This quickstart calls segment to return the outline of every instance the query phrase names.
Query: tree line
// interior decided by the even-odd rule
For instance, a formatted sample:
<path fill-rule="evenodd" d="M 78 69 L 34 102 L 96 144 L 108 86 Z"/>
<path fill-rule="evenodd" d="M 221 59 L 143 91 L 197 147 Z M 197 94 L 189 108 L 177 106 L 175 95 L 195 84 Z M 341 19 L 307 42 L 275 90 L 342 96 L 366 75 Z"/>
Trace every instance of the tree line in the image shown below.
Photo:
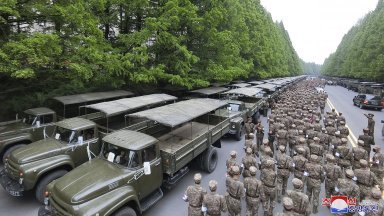
<path fill-rule="evenodd" d="M 384 78 L 384 36 L 383 38 L 384 30 L 384 0 L 379 0 L 375 10 L 369 13 L 354 26 L 349 31 L 343 38 L 335 53 L 331 54 L 325 61 L 322 68 L 322 74 L 331 76 L 344 77 L 357 78 L 369 81 L 374 81 L 383 82 Z"/>
<path fill-rule="evenodd" d="M 266 9 L 262 7 L 259 0 L 69 0 L 3 0 L 0 4 L 0 80 L 3 84 L 0 88 L 0 97 L 4 102 L 0 112 L 4 114 L 3 109 L 17 111 L 25 108 L 42 104 L 48 97 L 88 91 L 93 89 L 138 88 L 145 86 L 163 86 L 170 85 L 184 87 L 189 89 L 206 86 L 214 82 L 228 82 L 235 79 L 258 79 L 297 75 L 302 73 L 303 68 L 282 22 L 274 22 Z M 8 97 L 9 93 L 14 91 L 18 97 Z"/>

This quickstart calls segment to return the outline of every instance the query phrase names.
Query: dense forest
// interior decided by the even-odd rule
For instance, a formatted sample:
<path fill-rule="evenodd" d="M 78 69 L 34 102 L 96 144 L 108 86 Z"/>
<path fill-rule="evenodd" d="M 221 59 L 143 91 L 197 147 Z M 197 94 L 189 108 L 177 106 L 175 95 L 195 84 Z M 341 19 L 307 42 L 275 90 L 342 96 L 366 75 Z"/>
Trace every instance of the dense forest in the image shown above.
<path fill-rule="evenodd" d="M 135 90 L 150 86 L 163 87 L 169 85 L 183 87 L 188 89 L 205 86 L 215 82 L 228 82 L 235 79 L 257 79 L 297 75 L 302 73 L 301 63 L 292 45 L 288 34 L 282 22 L 273 22 L 270 14 L 262 6 L 259 0 L 152 0 L 148 1 L 138 0 L 1 0 L 0 7 L 0 97 L 2 101 L 0 113 L 6 113 L 10 111 L 19 111 L 27 107 L 39 106 L 49 97 L 89 91 L 122 88 Z"/>
<path fill-rule="evenodd" d="M 360 78 L 366 80 L 383 82 L 384 78 L 384 17 L 384 0 L 379 0 L 376 9 L 368 14 L 353 27 L 349 31 L 343 38 L 335 53 L 331 54 L 325 61 L 322 68 L 322 73 L 325 75 L 344 77 Z"/>
<path fill-rule="evenodd" d="M 304 62 L 302 59 L 302 67 L 305 74 L 312 75 L 320 75 L 321 71 L 321 69 L 322 65 L 317 64 L 313 62 Z"/>

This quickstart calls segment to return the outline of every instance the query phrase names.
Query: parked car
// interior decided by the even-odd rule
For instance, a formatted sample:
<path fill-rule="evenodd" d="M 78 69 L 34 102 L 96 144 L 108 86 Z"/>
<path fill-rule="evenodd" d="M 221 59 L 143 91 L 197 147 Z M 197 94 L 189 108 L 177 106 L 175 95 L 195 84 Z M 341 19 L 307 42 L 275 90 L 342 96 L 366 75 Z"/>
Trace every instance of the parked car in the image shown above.
<path fill-rule="evenodd" d="M 380 111 L 383 109 L 383 105 L 382 101 L 383 99 L 379 96 L 371 96 L 363 94 L 359 94 L 353 98 L 353 104 L 360 107 L 361 108 L 371 108 L 376 109 Z"/>

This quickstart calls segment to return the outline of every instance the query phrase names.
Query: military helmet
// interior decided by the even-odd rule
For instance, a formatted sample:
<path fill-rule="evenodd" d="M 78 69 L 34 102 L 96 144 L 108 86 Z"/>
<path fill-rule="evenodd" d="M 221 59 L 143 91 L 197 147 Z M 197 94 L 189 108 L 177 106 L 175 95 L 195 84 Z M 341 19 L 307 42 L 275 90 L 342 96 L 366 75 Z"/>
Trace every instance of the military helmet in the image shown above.
<path fill-rule="evenodd" d="M 364 146 L 364 141 L 362 140 L 358 140 L 358 145 L 360 146 Z"/>
<path fill-rule="evenodd" d="M 361 167 L 365 168 L 368 167 L 368 162 L 366 160 L 362 159 L 360 159 L 359 162 L 361 166 Z"/>
<path fill-rule="evenodd" d="M 349 141 L 345 138 L 341 138 L 341 142 L 344 144 L 345 144 Z"/>
<path fill-rule="evenodd" d="M 345 125 L 347 123 L 344 121 L 340 121 L 341 126 L 342 125 Z"/>
<path fill-rule="evenodd" d="M 196 183 L 200 183 L 202 178 L 201 174 L 200 173 L 196 173 L 194 176 L 194 182 Z"/>
<path fill-rule="evenodd" d="M 253 139 L 254 138 L 254 134 L 253 133 L 249 133 L 248 135 L 248 139 Z"/>
<path fill-rule="evenodd" d="M 364 128 L 363 131 L 363 132 L 368 133 L 369 131 L 369 129 L 368 128 Z"/>
<path fill-rule="evenodd" d="M 310 161 L 313 162 L 317 162 L 318 158 L 318 156 L 313 154 L 311 155 L 310 156 Z"/>
<path fill-rule="evenodd" d="M 237 153 L 236 151 L 232 150 L 230 153 L 231 158 L 232 157 L 236 157 Z"/>
<path fill-rule="evenodd" d="M 368 118 L 373 118 L 374 116 L 374 114 L 370 113 L 368 114 Z"/>
<path fill-rule="evenodd" d="M 251 166 L 249 169 L 251 175 L 254 176 L 256 175 L 257 169 L 255 166 Z"/>
<path fill-rule="evenodd" d="M 323 126 L 321 130 L 323 131 L 326 131 L 326 128 L 324 127 Z"/>
<path fill-rule="evenodd" d="M 351 179 L 354 177 L 354 171 L 350 169 L 348 169 L 345 171 L 346 177 L 347 177 Z"/>
<path fill-rule="evenodd" d="M 381 147 L 376 145 L 373 147 L 374 152 L 375 151 L 380 151 Z"/>
<path fill-rule="evenodd" d="M 305 150 L 304 148 L 300 147 L 298 149 L 297 147 L 297 151 L 296 149 L 297 153 L 302 154 L 304 154 Z"/>
<path fill-rule="evenodd" d="M 328 162 L 334 162 L 335 161 L 335 157 L 331 154 L 326 154 L 326 158 Z"/>
<path fill-rule="evenodd" d="M 313 138 L 313 139 L 315 142 L 320 141 L 320 138 L 316 137 Z"/>
<path fill-rule="evenodd" d="M 300 189 L 303 185 L 303 184 L 302 180 L 298 179 L 299 178 L 294 178 L 292 181 L 292 183 L 295 189 Z"/>
<path fill-rule="evenodd" d="M 275 164 L 275 161 L 271 159 L 267 159 L 265 163 L 265 166 L 270 168 L 274 166 L 273 165 Z"/>
<path fill-rule="evenodd" d="M 240 175 L 240 168 L 239 167 L 235 165 L 236 166 L 232 166 L 231 169 L 231 173 L 234 175 Z"/>
<path fill-rule="evenodd" d="M 209 183 L 209 189 L 212 191 L 216 191 L 217 187 L 217 183 L 218 185 L 217 181 L 213 180 L 210 180 Z"/>
<path fill-rule="evenodd" d="M 253 150 L 252 152 L 252 148 L 248 148 L 250 147 L 246 148 L 246 153 L 248 154 L 252 154 Z"/>
<path fill-rule="evenodd" d="M 283 205 L 286 210 L 292 210 L 294 206 L 293 203 L 292 199 L 288 197 L 284 197 L 283 200 Z"/>
<path fill-rule="evenodd" d="M 293 124 L 292 123 L 291 128 L 296 128 L 296 126 L 297 125 Z"/>
<path fill-rule="evenodd" d="M 279 148 L 279 149 L 281 152 L 285 152 L 286 148 L 284 145 L 280 145 Z"/>
<path fill-rule="evenodd" d="M 340 134 L 340 131 L 336 131 L 335 134 L 337 136 L 341 135 Z"/>
<path fill-rule="evenodd" d="M 263 142 L 264 145 L 266 145 L 270 142 L 269 141 L 268 139 L 264 139 Z"/>
<path fill-rule="evenodd" d="M 382 194 L 381 193 L 381 192 L 378 188 L 374 187 L 373 187 L 371 191 L 372 197 L 376 199 L 381 199 Z"/>
<path fill-rule="evenodd" d="M 306 141 L 306 139 L 302 137 L 299 139 L 299 143 L 305 143 Z"/>

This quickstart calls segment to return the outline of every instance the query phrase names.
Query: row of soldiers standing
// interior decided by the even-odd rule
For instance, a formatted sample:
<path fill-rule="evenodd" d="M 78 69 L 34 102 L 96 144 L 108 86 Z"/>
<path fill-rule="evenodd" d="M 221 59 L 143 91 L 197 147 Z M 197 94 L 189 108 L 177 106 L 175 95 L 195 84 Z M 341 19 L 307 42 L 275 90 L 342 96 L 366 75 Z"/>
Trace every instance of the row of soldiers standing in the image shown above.
<path fill-rule="evenodd" d="M 260 121 L 253 125 L 251 118 L 245 125 L 246 133 L 245 150 L 246 154 L 239 165 L 236 160 L 236 152 L 232 151 L 227 162 L 227 170 L 228 176 L 226 180 L 227 193 L 225 197 L 220 196 L 220 205 L 214 205 L 214 209 L 210 208 L 210 199 L 201 198 L 203 209 L 209 215 L 220 215 L 220 211 L 228 211 L 230 215 L 240 215 L 241 209 L 241 201 L 245 196 L 246 206 L 246 215 L 256 215 L 261 203 L 264 210 L 264 215 L 272 215 L 276 200 L 280 203 L 283 196 L 284 211 L 283 215 L 307 215 L 318 212 L 319 198 L 322 183 L 324 182 L 326 196 L 337 195 L 345 195 L 349 197 L 357 197 L 359 201 L 366 199 L 374 199 L 375 202 L 379 202 L 381 193 L 375 186 L 376 185 L 383 189 L 382 181 L 384 172 L 384 157 L 378 146 L 374 146 L 372 159 L 369 163 L 371 148 L 374 143 L 372 128 L 363 129 L 363 134 L 359 136 L 358 146 L 352 148 L 348 146 L 348 140 L 349 130 L 346 126 L 346 121 L 343 115 L 332 110 L 324 115 L 325 103 L 328 96 L 324 93 L 319 93 L 305 81 L 281 93 L 268 118 L 268 136 L 264 138 L 264 128 Z M 293 174 L 293 190 L 287 191 L 287 183 L 291 174 Z M 256 178 L 257 170 L 260 170 L 260 178 Z M 244 178 L 243 184 L 240 180 L 241 172 Z M 367 114 L 368 119 L 372 119 L 373 115 Z M 306 193 L 303 192 L 306 185 Z"/>

